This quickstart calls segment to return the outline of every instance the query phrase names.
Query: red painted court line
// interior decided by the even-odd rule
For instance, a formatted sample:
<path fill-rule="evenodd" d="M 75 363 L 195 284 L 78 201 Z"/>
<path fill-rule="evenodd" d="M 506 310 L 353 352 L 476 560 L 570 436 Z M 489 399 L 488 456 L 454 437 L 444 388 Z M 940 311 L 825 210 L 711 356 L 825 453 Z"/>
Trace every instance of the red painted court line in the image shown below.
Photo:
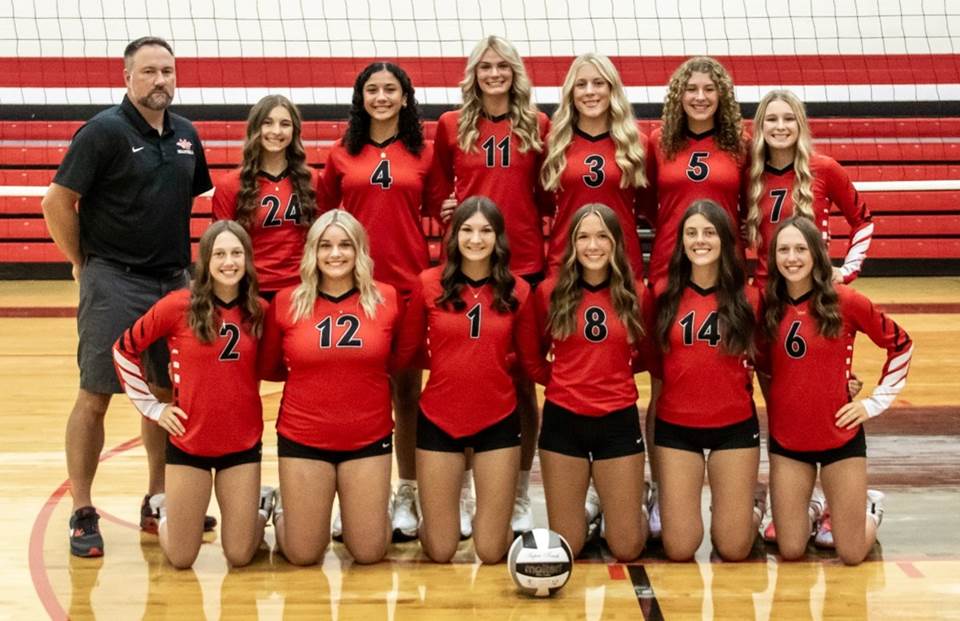
<path fill-rule="evenodd" d="M 39 599 L 51 618 L 58 621 L 68 619 L 68 615 L 57 598 L 50 581 L 44 558 L 44 536 L 47 530 L 53 512 L 57 505 L 70 489 L 69 480 L 60 484 L 43 505 L 33 525 L 28 546 L 28 561 L 32 580 Z M 102 462 L 141 444 L 140 438 L 134 438 L 118 445 L 102 454 L 99 461 Z"/>
<path fill-rule="evenodd" d="M 918 569 L 915 566 L 912 562 L 901 561 L 896 564 L 908 577 L 913 578 L 925 578 L 925 575 Z"/>
<path fill-rule="evenodd" d="M 617 564 L 609 564 L 608 567 L 608 573 L 611 580 L 626 580 L 626 573 L 624 569 L 623 565 Z"/>
<path fill-rule="evenodd" d="M 102 520 L 110 522 L 118 525 L 127 528 L 139 531 L 140 529 L 140 525 L 123 519 L 103 510 L 98 510 Z"/>

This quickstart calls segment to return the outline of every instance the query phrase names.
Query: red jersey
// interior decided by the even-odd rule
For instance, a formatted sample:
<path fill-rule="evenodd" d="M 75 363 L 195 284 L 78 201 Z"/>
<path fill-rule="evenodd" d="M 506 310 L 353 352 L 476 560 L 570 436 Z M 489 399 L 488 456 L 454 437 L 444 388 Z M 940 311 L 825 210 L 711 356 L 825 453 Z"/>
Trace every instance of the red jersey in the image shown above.
<path fill-rule="evenodd" d="M 457 130 L 460 111 L 451 111 L 441 115 L 438 121 L 434 143 L 434 163 L 438 179 L 446 179 L 446 196 L 453 190 L 458 203 L 473 195 L 482 195 L 491 199 L 503 214 L 511 251 L 511 270 L 523 276 L 544 271 L 542 216 L 551 214 L 552 202 L 539 185 L 539 175 L 545 152 L 537 152 L 531 149 L 524 153 L 519 151 L 520 141 L 512 132 L 511 122 L 506 116 L 491 118 L 480 116 L 477 121 L 478 137 L 473 152 L 465 153 L 459 148 Z M 549 128 L 549 120 L 545 114 L 537 113 L 541 140 L 545 137 Z"/>
<path fill-rule="evenodd" d="M 656 417 L 677 425 L 701 428 L 717 428 L 732 425 L 751 418 L 756 412 L 752 397 L 752 367 L 746 355 L 728 355 L 722 347 L 716 288 L 703 289 L 690 282 L 683 292 L 678 309 L 668 336 L 669 350 L 662 351 L 651 372 L 662 379 L 663 385 L 656 406 Z M 759 293 L 753 288 L 749 286 L 744 290 L 756 316 L 759 308 Z M 652 308 L 647 317 L 648 329 L 652 332 L 657 312 Z"/>
<path fill-rule="evenodd" d="M 430 265 L 428 249 L 420 219 L 432 186 L 428 178 L 433 155 L 432 146 L 427 144 L 419 155 L 412 154 L 401 141 L 392 139 L 380 145 L 369 141 L 356 156 L 350 155 L 342 142 L 338 142 L 330 151 L 318 190 L 318 202 L 323 212 L 340 206 L 358 219 L 368 234 L 376 279 L 394 286 L 404 297 L 413 289 L 418 273 Z"/>
<path fill-rule="evenodd" d="M 841 270 L 846 284 L 858 276 L 870 245 L 874 228 L 869 210 L 842 166 L 832 158 L 814 153 L 811 157 L 810 166 L 813 177 L 812 189 L 814 197 L 812 208 L 815 223 L 821 232 L 825 243 L 830 244 L 829 219 L 831 204 L 837 206 L 851 228 L 849 246 Z M 782 170 L 778 170 L 766 165 L 762 178 L 764 187 L 759 204 L 761 219 L 759 227 L 760 242 L 757 251 L 758 258 L 756 280 L 762 285 L 768 274 L 767 265 L 770 241 L 780 221 L 788 219 L 794 215 L 792 196 L 796 176 L 793 164 Z"/>
<path fill-rule="evenodd" d="M 835 426 L 835 413 L 850 400 L 847 384 L 851 374 L 855 334 L 862 331 L 878 346 L 887 350 L 887 356 L 879 383 L 870 397 L 862 401 L 869 415 L 876 416 L 889 407 L 905 384 L 913 349 L 911 338 L 900 326 L 880 311 L 862 294 L 841 284 L 837 289 L 843 325 L 838 338 L 825 338 L 818 333 L 817 323 L 809 314 L 810 293 L 787 305 L 775 339 L 764 351 L 765 356 L 759 363 L 771 376 L 767 407 L 771 434 L 783 447 L 796 451 L 821 451 L 839 447 L 853 438 L 858 429 L 848 430 Z"/>
<path fill-rule="evenodd" d="M 250 449 L 261 439 L 263 427 L 261 398 L 258 391 L 257 360 L 258 341 L 246 330 L 239 305 L 216 302 L 219 326 L 217 338 L 211 343 L 202 343 L 187 324 L 190 290 L 183 289 L 172 292 L 160 300 L 115 342 L 113 349 L 115 367 L 124 390 L 137 409 L 147 418 L 158 420 L 166 404 L 158 401 L 148 388 L 140 356 L 151 344 L 166 337 L 170 353 L 170 365 L 173 388 L 173 404 L 185 411 L 189 418 L 182 420 L 185 435 L 168 437 L 173 445 L 192 455 L 214 457 Z"/>
<path fill-rule="evenodd" d="M 712 130 L 698 135 L 688 134 L 686 147 L 669 160 L 665 158 L 660 146 L 662 129 L 658 128 L 651 135 L 647 174 L 658 205 L 656 214 L 655 233 L 649 268 L 649 281 L 654 284 L 665 278 L 670 259 L 673 253 L 683 214 L 695 200 L 712 199 L 730 215 L 735 236 L 739 237 L 742 214 L 741 191 L 747 166 L 746 159 L 739 161 L 730 153 L 719 148 L 714 139 L 716 131 Z"/>
<path fill-rule="evenodd" d="M 291 318 L 291 300 L 294 288 L 287 288 L 278 293 L 268 312 L 262 343 L 260 369 L 263 376 L 273 379 L 285 375 L 284 389 L 277 425 L 278 432 L 290 440 L 325 450 L 347 451 L 359 449 L 389 434 L 393 427 L 389 378 L 393 347 L 398 324 L 398 301 L 395 289 L 389 285 L 376 283 L 384 299 L 373 318 L 368 317 L 360 305 L 359 291 L 353 290 L 337 298 L 318 295 L 312 316 L 293 322 Z"/>
<path fill-rule="evenodd" d="M 523 279 L 516 278 L 514 294 L 520 305 L 514 312 L 500 313 L 492 307 L 494 296 L 490 279 L 472 281 L 461 275 L 463 285 L 462 298 L 468 305 L 461 311 L 439 307 L 435 301 L 442 293 L 441 281 L 443 265 L 424 271 L 420 276 L 420 287 L 413 292 L 404 328 L 416 334 L 418 343 L 426 337 L 430 371 L 428 381 L 420 399 L 420 406 L 426 417 L 453 437 L 463 437 L 475 434 L 504 419 L 516 409 L 516 391 L 513 381 L 510 362 L 514 353 L 525 359 L 524 368 L 540 363 L 539 344 L 530 287 Z"/>
<path fill-rule="evenodd" d="M 288 171 L 277 177 L 261 171 L 257 177 L 260 189 L 257 208 L 252 225 L 249 229 L 260 290 L 274 292 L 282 288 L 300 283 L 299 267 L 308 228 L 299 224 L 302 217 L 299 196 L 294 192 Z M 213 220 L 236 219 L 237 209 L 237 198 L 241 188 L 240 170 L 236 169 L 224 175 L 216 187 L 212 202 Z M 316 172 L 311 168 L 311 174 L 315 182 Z"/>
<path fill-rule="evenodd" d="M 570 411 L 587 416 L 600 416 L 634 405 L 638 398 L 633 369 L 633 362 L 640 343 L 629 343 L 627 329 L 614 310 L 608 283 L 595 287 L 582 283 L 583 296 L 576 312 L 577 321 L 575 331 L 565 339 L 555 341 L 547 332 L 545 337 L 552 351 L 553 359 L 545 392 L 546 399 Z M 556 283 L 554 279 L 550 279 L 537 288 L 535 295 L 537 316 L 541 325 L 545 325 L 552 292 Z M 642 309 L 648 303 L 649 297 L 642 281 L 635 281 L 636 292 Z"/>
<path fill-rule="evenodd" d="M 609 132 L 596 136 L 591 136 L 575 128 L 572 140 L 566 151 L 566 165 L 560 177 L 560 189 L 555 192 L 556 210 L 554 223 L 550 235 L 547 259 L 550 273 L 555 273 L 562 260 L 568 237 L 570 221 L 578 208 L 588 203 L 601 203 L 611 208 L 617 214 L 624 236 L 626 253 L 636 278 L 643 278 L 643 262 L 642 251 L 637 231 L 637 197 L 645 188 L 621 187 L 622 172 L 616 161 L 616 146 Z M 640 138 L 645 153 L 649 152 L 646 136 L 641 131 Z"/>

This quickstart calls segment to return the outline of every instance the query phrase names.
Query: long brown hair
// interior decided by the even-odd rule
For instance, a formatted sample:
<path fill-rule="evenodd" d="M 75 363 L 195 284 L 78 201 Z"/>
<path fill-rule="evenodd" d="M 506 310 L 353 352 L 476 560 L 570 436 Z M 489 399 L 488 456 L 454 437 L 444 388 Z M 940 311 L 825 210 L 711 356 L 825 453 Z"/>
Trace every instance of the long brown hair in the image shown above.
<path fill-rule="evenodd" d="M 213 280 L 210 270 L 210 263 L 216 238 L 223 232 L 230 232 L 239 239 L 244 250 L 244 263 L 245 273 L 239 284 L 239 293 L 237 301 L 240 307 L 244 326 L 249 333 L 257 339 L 261 335 L 264 313 L 258 297 L 258 282 L 253 260 L 252 244 L 249 235 L 238 223 L 231 220 L 220 220 L 211 224 L 200 238 L 194 277 L 192 284 L 187 319 L 190 328 L 200 342 L 210 344 L 217 338 L 220 319 L 213 291 Z"/>
<path fill-rule="evenodd" d="M 493 251 L 490 257 L 491 278 L 494 297 L 492 307 L 497 311 L 503 313 L 514 312 L 520 304 L 514 295 L 515 278 L 509 270 L 510 253 L 503 216 L 493 201 L 484 196 L 472 196 L 464 200 L 454 211 L 451 219 L 450 232 L 446 245 L 446 261 L 443 268 L 441 278 L 442 293 L 435 301 L 439 307 L 460 311 L 466 308 L 466 303 L 462 298 L 463 283 L 460 276 L 462 260 L 458 239 L 458 233 L 463 224 L 476 213 L 480 213 L 488 222 L 494 230 L 495 240 Z"/>
<path fill-rule="evenodd" d="M 786 280 L 776 267 L 777 241 L 782 230 L 792 226 L 801 233 L 808 247 L 813 264 L 811 273 L 812 285 L 810 304 L 810 315 L 816 319 L 819 334 L 830 339 L 839 336 L 842 326 L 838 295 L 832 281 L 833 270 L 822 235 L 813 222 L 802 215 L 796 215 L 781 222 L 770 241 L 768 258 L 770 269 L 764 294 L 765 298 L 764 327 L 767 337 L 775 338 L 789 298 L 787 290 Z"/>
<path fill-rule="evenodd" d="M 247 120 L 246 137 L 243 148 L 243 160 L 240 171 L 240 190 L 237 197 L 236 219 L 246 230 L 251 230 L 259 204 L 260 187 L 257 177 L 260 170 L 261 144 L 261 130 L 263 122 L 274 108 L 281 107 L 287 110 L 293 123 L 293 133 L 291 141 L 286 150 L 288 172 L 293 188 L 293 199 L 299 202 L 299 226 L 309 227 L 316 216 L 316 196 L 311 179 L 311 172 L 306 163 L 306 155 L 302 142 L 302 118 L 298 109 L 291 101 L 282 95 L 266 95 L 252 107 Z"/>
<path fill-rule="evenodd" d="M 754 312 L 745 294 L 746 276 L 742 262 L 737 253 L 735 237 L 729 215 L 714 200 L 696 200 L 684 213 L 677 232 L 676 241 L 668 270 L 666 290 L 657 297 L 657 316 L 656 329 L 658 342 L 665 352 L 669 347 L 669 335 L 677 315 L 683 292 L 690 282 L 692 266 L 684 247 L 684 229 L 688 220 L 695 215 L 700 214 L 714 226 L 721 244 L 716 289 L 718 319 L 722 345 L 725 352 L 731 355 L 750 354 L 753 349 L 753 336 L 756 320 Z"/>
<path fill-rule="evenodd" d="M 732 78 L 722 64 L 707 55 L 688 59 L 677 68 L 669 80 L 662 113 L 662 129 L 660 145 L 666 159 L 670 160 L 687 145 L 687 119 L 682 103 L 683 95 L 692 73 L 696 72 L 708 74 L 717 87 L 718 97 L 718 106 L 715 114 L 714 123 L 716 131 L 715 140 L 720 149 L 728 152 L 741 162 L 744 156 L 745 148 L 742 136 L 742 118 L 739 105 L 736 100 Z"/>
<path fill-rule="evenodd" d="M 610 261 L 610 291 L 611 301 L 616 314 L 627 330 L 628 340 L 632 343 L 640 342 L 645 334 L 641 319 L 641 303 L 636 290 L 633 272 L 624 249 L 624 237 L 618 218 L 613 210 L 603 204 L 593 203 L 582 206 L 573 215 L 569 229 L 566 246 L 555 286 L 552 292 L 547 320 L 547 329 L 554 339 L 561 340 L 570 336 L 576 329 L 576 311 L 583 297 L 582 280 L 582 267 L 577 259 L 576 241 L 583 219 L 592 214 L 598 217 L 613 241 L 613 250 Z"/>

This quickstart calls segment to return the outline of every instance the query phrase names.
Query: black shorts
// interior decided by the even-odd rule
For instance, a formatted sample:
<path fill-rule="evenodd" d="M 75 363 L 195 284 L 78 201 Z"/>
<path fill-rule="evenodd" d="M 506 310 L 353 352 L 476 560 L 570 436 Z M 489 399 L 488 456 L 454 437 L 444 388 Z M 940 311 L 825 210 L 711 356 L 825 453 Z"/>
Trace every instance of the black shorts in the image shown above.
<path fill-rule="evenodd" d="M 819 451 L 795 451 L 785 448 L 776 441 L 772 434 L 769 436 L 768 447 L 768 452 L 808 464 L 825 466 L 844 459 L 859 457 L 866 458 L 866 450 L 865 433 L 861 424 L 856 435 L 846 443 L 836 448 Z"/>
<path fill-rule="evenodd" d="M 239 465 L 251 463 L 260 463 L 262 458 L 262 447 L 261 442 L 257 442 L 254 446 L 249 449 L 214 457 L 192 455 L 175 446 L 168 438 L 166 449 L 166 464 L 188 466 L 208 471 L 221 471 Z"/>
<path fill-rule="evenodd" d="M 296 442 L 285 437 L 278 433 L 278 457 L 301 458 L 328 462 L 336 466 L 347 461 L 376 456 L 391 454 L 393 449 L 392 432 L 380 439 L 356 450 L 340 451 L 317 448 Z"/>
<path fill-rule="evenodd" d="M 469 448 L 476 453 L 519 446 L 521 429 L 519 415 L 516 410 L 502 420 L 474 434 L 458 438 L 453 437 L 434 423 L 420 409 L 418 413 L 416 433 L 416 448 L 429 451 L 460 453 Z"/>
<path fill-rule="evenodd" d="M 542 270 L 534 273 L 522 275 L 520 277 L 527 282 L 530 287 L 531 291 L 535 290 L 541 282 L 543 282 L 545 278 L 545 274 Z"/>
<path fill-rule="evenodd" d="M 758 417 L 755 415 L 741 422 L 721 427 L 705 428 L 677 425 L 657 418 L 655 422 L 654 445 L 703 454 L 705 450 L 716 451 L 760 447 Z"/>
<path fill-rule="evenodd" d="M 555 452 L 574 457 L 584 458 L 592 461 L 615 458 L 644 453 L 645 447 L 640 427 L 638 408 L 634 405 L 600 416 L 592 416 L 580 415 L 546 400 L 543 409 L 543 419 L 538 445 L 540 449 Z"/>

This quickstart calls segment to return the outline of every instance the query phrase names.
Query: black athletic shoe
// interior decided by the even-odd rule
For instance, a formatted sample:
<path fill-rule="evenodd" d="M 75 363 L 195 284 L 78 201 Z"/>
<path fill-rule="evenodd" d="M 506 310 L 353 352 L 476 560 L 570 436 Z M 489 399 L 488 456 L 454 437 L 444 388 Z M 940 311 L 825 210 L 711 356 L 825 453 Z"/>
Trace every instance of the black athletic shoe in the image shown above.
<path fill-rule="evenodd" d="M 140 512 L 140 527 L 142 531 L 153 534 L 157 534 L 159 526 L 159 511 L 154 511 L 151 507 L 149 502 L 151 496 L 147 493 L 142 502 Z M 204 517 L 204 532 L 210 532 L 214 530 L 218 523 L 214 516 L 208 515 Z"/>
<path fill-rule="evenodd" d="M 72 516 L 69 521 L 70 531 L 70 546 L 72 554 L 79 557 L 103 557 L 104 546 L 98 523 L 100 517 L 95 508 L 91 506 L 79 508 Z"/>

